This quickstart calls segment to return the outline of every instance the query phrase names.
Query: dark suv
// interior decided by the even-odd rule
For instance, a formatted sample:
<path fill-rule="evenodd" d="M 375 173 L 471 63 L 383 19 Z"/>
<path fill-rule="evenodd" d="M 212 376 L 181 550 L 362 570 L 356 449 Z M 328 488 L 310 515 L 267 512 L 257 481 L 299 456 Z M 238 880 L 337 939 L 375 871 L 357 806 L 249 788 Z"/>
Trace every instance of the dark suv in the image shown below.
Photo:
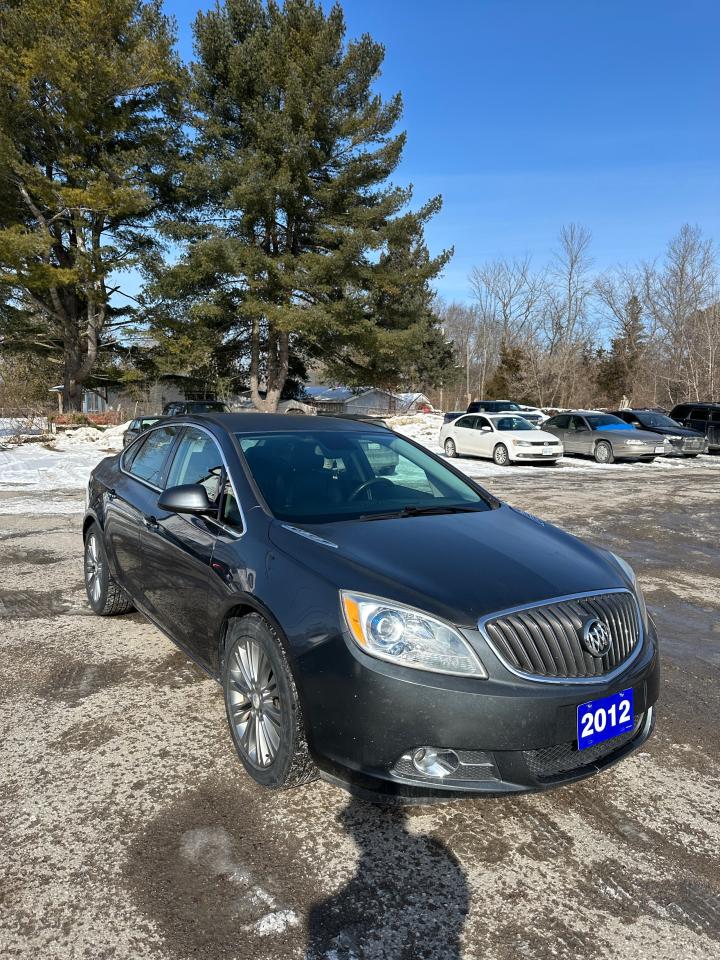
<path fill-rule="evenodd" d="M 521 408 L 517 403 L 501 400 L 481 400 L 469 402 L 466 413 L 476 413 L 481 412 L 494 413 L 511 411 L 516 412 L 521 412 Z"/>
<path fill-rule="evenodd" d="M 623 409 L 616 411 L 612 411 L 613 415 L 642 430 L 650 431 L 663 436 L 670 446 L 667 450 L 667 455 L 690 457 L 696 457 L 706 450 L 706 439 L 702 433 L 683 426 L 675 420 L 663 413 L 649 409 Z"/>
<path fill-rule="evenodd" d="M 223 402 L 215 400 L 197 400 L 193 401 L 176 401 L 166 404 L 163 410 L 163 416 L 178 416 L 228 412 L 226 406 Z"/>
<path fill-rule="evenodd" d="M 697 431 L 705 435 L 709 450 L 720 450 L 720 403 L 714 402 L 702 402 L 698 403 L 687 403 L 676 405 L 670 413 L 670 417 L 684 426 Z"/>

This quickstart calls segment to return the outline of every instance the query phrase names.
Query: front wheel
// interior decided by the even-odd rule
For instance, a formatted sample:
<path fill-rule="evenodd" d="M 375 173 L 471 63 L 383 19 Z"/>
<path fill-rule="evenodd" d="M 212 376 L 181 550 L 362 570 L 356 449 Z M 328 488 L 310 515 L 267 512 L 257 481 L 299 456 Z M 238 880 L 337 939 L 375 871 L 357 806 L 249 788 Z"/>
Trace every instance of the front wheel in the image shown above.
<path fill-rule="evenodd" d="M 133 610 L 133 604 L 119 586 L 110 573 L 101 532 L 94 523 L 86 535 L 84 554 L 84 577 L 87 596 L 91 607 L 96 614 L 103 616 L 123 614 Z"/>
<path fill-rule="evenodd" d="M 454 441 L 449 438 L 445 442 L 444 447 L 445 453 L 448 458 L 454 458 L 457 454 L 456 446 Z"/>
<path fill-rule="evenodd" d="M 596 462 L 602 464 L 609 464 L 614 462 L 614 456 L 611 444 L 604 440 L 600 440 L 596 445 L 594 455 Z"/>
<path fill-rule="evenodd" d="M 496 446 L 493 453 L 493 459 L 496 464 L 500 466 L 506 466 L 509 462 L 509 456 L 507 448 L 504 444 L 501 443 Z"/>
<path fill-rule="evenodd" d="M 227 717 L 236 750 L 245 769 L 257 783 L 272 788 L 285 789 L 311 782 L 317 777 L 317 771 L 309 753 L 297 691 L 287 658 L 277 634 L 267 621 L 256 613 L 230 622 L 223 666 L 223 682 Z"/>

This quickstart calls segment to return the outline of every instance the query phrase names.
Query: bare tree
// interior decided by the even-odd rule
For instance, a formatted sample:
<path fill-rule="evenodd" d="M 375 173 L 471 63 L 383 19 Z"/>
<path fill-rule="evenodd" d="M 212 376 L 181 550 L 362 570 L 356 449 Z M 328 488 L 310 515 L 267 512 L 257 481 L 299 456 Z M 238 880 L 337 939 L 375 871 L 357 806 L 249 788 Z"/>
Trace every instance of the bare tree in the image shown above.
<path fill-rule="evenodd" d="M 662 341 L 667 362 L 667 372 L 664 376 L 666 398 L 671 403 L 684 399 L 699 399 L 714 395 L 717 381 L 719 323 L 718 318 L 718 267 L 716 251 L 712 240 L 703 238 L 700 229 L 686 224 L 669 243 L 663 263 L 659 266 L 654 263 L 644 265 L 644 296 L 647 307 L 657 326 L 658 334 Z"/>
<path fill-rule="evenodd" d="M 469 403 L 475 394 L 481 397 L 484 395 L 486 381 L 491 371 L 497 363 L 499 338 L 497 320 L 491 312 L 481 310 L 476 304 L 472 306 L 453 302 L 449 304 L 438 304 L 438 311 L 445 334 L 453 344 L 462 372 L 462 391 L 465 403 Z M 454 399 L 460 402 L 459 378 L 455 376 L 456 395 Z"/>
<path fill-rule="evenodd" d="M 547 351 L 544 402 L 550 404 L 567 403 L 574 393 L 582 363 L 583 354 L 590 348 L 592 338 L 587 328 L 588 306 L 593 290 L 593 279 L 590 272 L 592 261 L 589 251 L 592 236 L 586 228 L 574 223 L 562 227 L 558 238 L 559 245 L 548 271 L 548 280 L 545 291 L 542 327 Z"/>
<path fill-rule="evenodd" d="M 532 333 L 536 319 L 537 308 L 544 291 L 544 277 L 532 273 L 530 257 L 517 260 L 495 260 L 473 269 L 469 278 L 474 301 L 482 315 L 492 318 L 499 330 L 502 341 L 508 345 L 522 342 Z"/>

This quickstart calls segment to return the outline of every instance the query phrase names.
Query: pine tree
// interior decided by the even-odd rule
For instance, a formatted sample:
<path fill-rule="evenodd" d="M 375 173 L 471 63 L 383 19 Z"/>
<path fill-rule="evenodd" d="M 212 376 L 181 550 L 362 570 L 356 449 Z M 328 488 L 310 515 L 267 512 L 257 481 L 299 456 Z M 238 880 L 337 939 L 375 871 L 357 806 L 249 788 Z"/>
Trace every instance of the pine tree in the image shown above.
<path fill-rule="evenodd" d="M 621 403 L 623 397 L 632 397 L 634 381 L 646 343 L 646 335 L 642 317 L 642 306 L 638 297 L 634 294 L 626 302 L 624 314 L 617 319 L 618 336 L 611 340 L 610 350 L 601 354 L 599 361 L 598 384 L 606 400 L 613 404 Z"/>
<path fill-rule="evenodd" d="M 13 310 L 0 314 L 4 347 L 38 351 L 62 359 L 65 409 L 80 408 L 83 384 L 92 376 L 102 349 L 110 344 L 133 310 L 118 303 L 117 271 L 131 271 L 153 248 L 149 225 L 167 193 L 167 175 L 181 118 L 183 74 L 173 51 L 174 37 L 171 22 L 162 15 L 160 0 L 76 0 L 52 4 L 44 0 L 6 0 L 0 9 L 0 289 Z"/>
<path fill-rule="evenodd" d="M 498 366 L 487 383 L 486 394 L 488 399 L 505 399 L 524 400 L 523 392 L 523 372 L 527 367 L 527 360 L 524 350 L 519 346 L 511 344 L 504 340 L 501 344 L 500 349 Z"/>
<path fill-rule="evenodd" d="M 179 262 L 161 274 L 156 289 L 165 303 L 164 331 L 172 335 L 203 336 L 202 322 L 220 332 L 221 342 L 234 346 L 236 358 L 246 358 L 252 398 L 259 409 L 274 410 L 292 361 L 313 360 L 349 383 L 386 384 L 409 376 L 442 348 L 432 311 L 430 283 L 448 259 L 448 253 L 431 259 L 423 242 L 423 226 L 440 207 L 436 197 L 416 212 L 407 210 L 412 191 L 388 183 L 400 159 L 406 137 L 392 134 L 403 109 L 399 95 L 385 102 L 371 90 L 383 60 L 384 49 L 367 36 L 346 44 L 344 18 L 339 5 L 326 12 L 315 0 L 230 0 L 195 19 L 196 60 L 193 86 L 194 132 L 185 167 L 179 217 L 165 225 L 170 238 L 184 248 Z"/>

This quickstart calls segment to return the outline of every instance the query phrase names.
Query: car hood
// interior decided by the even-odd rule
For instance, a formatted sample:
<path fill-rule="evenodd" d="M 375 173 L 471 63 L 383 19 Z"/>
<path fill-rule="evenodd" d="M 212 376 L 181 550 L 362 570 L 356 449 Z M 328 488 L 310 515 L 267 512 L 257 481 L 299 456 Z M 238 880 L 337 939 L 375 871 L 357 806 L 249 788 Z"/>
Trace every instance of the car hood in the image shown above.
<path fill-rule="evenodd" d="M 593 434 L 600 437 L 604 436 L 621 441 L 632 439 L 640 439 L 649 443 L 656 442 L 664 442 L 664 438 L 660 434 L 646 430 L 635 428 L 628 424 L 626 430 L 620 430 L 614 426 L 604 427 L 592 431 Z"/>
<path fill-rule="evenodd" d="M 704 435 L 698 431 L 680 426 L 676 427 L 656 427 L 652 428 L 653 431 L 664 436 L 678 436 L 699 439 L 703 439 Z"/>
<path fill-rule="evenodd" d="M 341 588 L 363 592 L 416 606 L 464 626 L 473 626 L 481 616 L 520 605 L 590 591 L 629 586 L 608 554 L 542 521 L 504 504 L 497 508 L 483 512 L 304 525 L 273 521 L 269 535 L 275 545 Z"/>

